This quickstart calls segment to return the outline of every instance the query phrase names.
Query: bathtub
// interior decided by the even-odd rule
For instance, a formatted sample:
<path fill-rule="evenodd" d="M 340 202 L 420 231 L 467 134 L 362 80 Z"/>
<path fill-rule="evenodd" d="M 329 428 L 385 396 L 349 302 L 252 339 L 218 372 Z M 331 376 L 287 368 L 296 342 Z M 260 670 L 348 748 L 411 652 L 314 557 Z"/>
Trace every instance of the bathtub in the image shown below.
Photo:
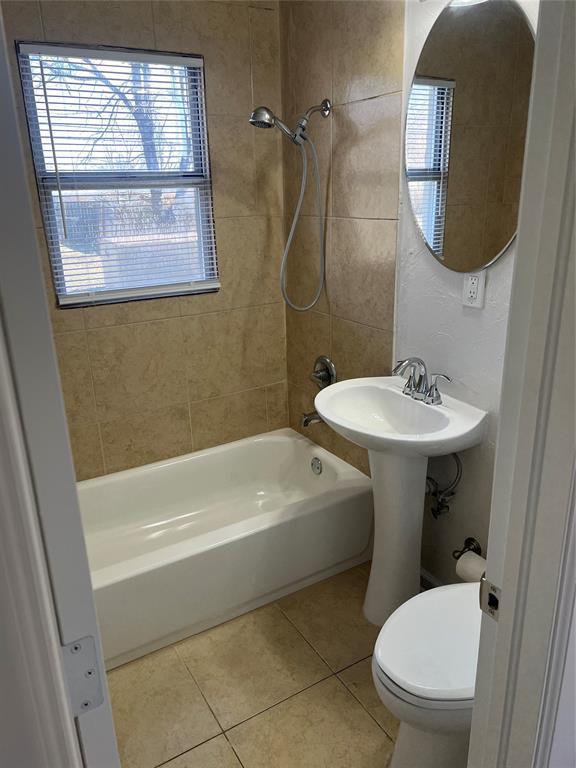
<path fill-rule="evenodd" d="M 108 669 L 215 625 L 369 558 L 373 509 L 371 481 L 359 471 L 292 430 L 282 429 L 198 452 L 78 483 L 78 490 L 105 659 Z"/>

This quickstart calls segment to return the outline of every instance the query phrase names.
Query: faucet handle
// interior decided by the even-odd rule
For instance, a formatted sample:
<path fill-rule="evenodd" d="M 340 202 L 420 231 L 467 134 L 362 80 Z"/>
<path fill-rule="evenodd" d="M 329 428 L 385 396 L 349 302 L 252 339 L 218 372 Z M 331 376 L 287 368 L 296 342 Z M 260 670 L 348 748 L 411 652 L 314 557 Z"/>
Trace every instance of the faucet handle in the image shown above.
<path fill-rule="evenodd" d="M 409 367 L 411 369 L 403 388 L 403 393 L 412 397 L 417 387 L 417 382 L 415 374 L 415 364 L 409 359 L 398 361 L 395 367 L 391 371 L 392 375 L 397 375 L 402 376 Z"/>
<path fill-rule="evenodd" d="M 402 375 L 408 363 L 408 360 L 399 360 L 401 361 L 397 361 L 397 363 L 394 367 L 391 372 L 392 375 Z"/>
<path fill-rule="evenodd" d="M 442 399 L 436 382 L 441 378 L 449 382 L 452 382 L 452 378 L 445 374 L 439 373 L 431 374 L 430 381 L 430 385 L 426 394 L 425 403 L 428 404 L 438 405 L 442 403 Z"/>

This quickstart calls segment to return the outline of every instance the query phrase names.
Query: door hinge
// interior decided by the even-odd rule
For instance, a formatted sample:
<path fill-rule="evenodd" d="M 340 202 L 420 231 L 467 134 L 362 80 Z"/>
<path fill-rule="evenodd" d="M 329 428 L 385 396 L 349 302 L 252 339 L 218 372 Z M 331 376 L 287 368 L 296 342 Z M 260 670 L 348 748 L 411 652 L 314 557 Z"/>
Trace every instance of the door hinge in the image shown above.
<path fill-rule="evenodd" d="M 481 610 L 496 621 L 499 619 L 499 612 L 501 593 L 501 589 L 492 583 L 483 575 L 480 581 L 479 601 Z"/>
<path fill-rule="evenodd" d="M 72 711 L 75 717 L 93 709 L 103 703 L 103 689 L 99 665 L 99 658 L 96 650 L 95 637 L 87 636 L 61 647 L 64 668 L 66 675 L 69 695 Z"/>

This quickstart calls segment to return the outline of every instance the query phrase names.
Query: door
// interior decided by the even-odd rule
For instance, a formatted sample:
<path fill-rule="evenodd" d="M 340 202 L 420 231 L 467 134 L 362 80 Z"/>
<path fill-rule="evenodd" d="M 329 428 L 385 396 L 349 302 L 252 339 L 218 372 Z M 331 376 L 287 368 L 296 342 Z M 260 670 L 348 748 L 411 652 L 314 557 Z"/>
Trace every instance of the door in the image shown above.
<path fill-rule="evenodd" d="M 502 589 L 498 621 L 483 617 L 468 768 L 548 766 L 574 600 L 575 581 L 574 538 L 575 385 L 574 248 L 574 139 L 575 5 L 572 0 L 543 0 L 540 10 L 519 222 L 516 269 L 512 292 L 488 548 L 487 579 Z"/>
<path fill-rule="evenodd" d="M 1 188 L 0 225 L 2 257 L 0 263 L 0 502 L 2 506 L 0 524 L 0 607 L 7 613 L 0 637 L 2 660 L 12 658 L 2 677 L 13 685 L 14 696 L 9 700 L 6 687 L 0 692 L 3 764 L 31 768 L 66 768 L 83 765 L 92 768 L 120 768 L 104 670 L 63 405 L 26 182 L 26 171 L 19 141 L 3 32 L 0 18 L 0 113 L 3 119 L 0 146 Z M 14 701 L 21 701 L 24 722 L 18 720 Z M 34 746 L 34 734 L 40 734 Z"/>

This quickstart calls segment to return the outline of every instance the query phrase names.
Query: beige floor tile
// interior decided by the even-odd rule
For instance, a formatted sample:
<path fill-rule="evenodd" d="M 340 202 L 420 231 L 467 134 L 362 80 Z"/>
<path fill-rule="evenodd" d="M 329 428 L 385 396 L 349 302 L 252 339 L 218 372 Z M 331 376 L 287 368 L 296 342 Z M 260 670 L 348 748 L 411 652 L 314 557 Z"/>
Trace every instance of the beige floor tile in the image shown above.
<path fill-rule="evenodd" d="M 380 700 L 373 682 L 371 668 L 371 659 L 369 658 L 358 663 L 340 673 L 339 677 L 353 694 L 376 720 L 390 737 L 395 740 L 398 732 L 399 722 Z"/>
<path fill-rule="evenodd" d="M 360 566 L 313 585 L 305 589 L 283 598 L 279 603 L 282 610 L 334 671 L 338 671 L 357 662 L 371 654 L 380 628 L 371 624 L 364 618 L 362 609 L 368 578 L 367 570 Z"/>
<path fill-rule="evenodd" d="M 274 604 L 247 614 L 187 640 L 177 646 L 179 655 L 189 668 L 223 728 L 229 728 L 315 683 L 329 675 L 330 671 Z"/>
<path fill-rule="evenodd" d="M 112 671 L 108 677 L 117 737 L 123 768 L 152 768 L 188 750 L 220 733 L 220 729 L 193 679 L 173 648 L 168 648 L 144 657 Z"/>
<path fill-rule="evenodd" d="M 234 753 L 225 736 L 219 736 L 164 764 L 161 768 L 242 768 L 241 764 Z"/>
<path fill-rule="evenodd" d="M 245 768 L 339 768 L 386 768 L 394 747 L 391 741 L 337 678 L 333 677 L 322 682 L 231 730 L 227 735 Z"/>

